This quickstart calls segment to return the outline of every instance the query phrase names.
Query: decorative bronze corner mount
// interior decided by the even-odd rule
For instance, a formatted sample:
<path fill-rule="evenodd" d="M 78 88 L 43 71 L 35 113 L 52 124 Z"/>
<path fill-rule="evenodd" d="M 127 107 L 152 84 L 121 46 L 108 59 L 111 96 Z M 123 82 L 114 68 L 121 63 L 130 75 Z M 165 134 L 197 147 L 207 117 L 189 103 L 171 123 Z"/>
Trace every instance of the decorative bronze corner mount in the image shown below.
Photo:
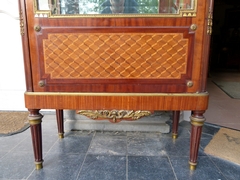
<path fill-rule="evenodd" d="M 148 116 L 152 113 L 149 111 L 143 111 L 137 110 L 139 111 L 127 110 L 79 110 L 77 113 L 88 117 L 92 119 L 109 119 L 109 121 L 111 121 L 115 123 L 121 121 L 121 119 L 128 119 L 135 120 L 139 119 L 144 116 Z"/>
<path fill-rule="evenodd" d="M 213 5 L 211 4 L 209 8 L 209 10 L 207 20 L 207 33 L 208 35 L 212 35 L 212 31 L 213 21 L 213 9 L 212 11 L 213 6 L 212 8 Z"/>
<path fill-rule="evenodd" d="M 24 35 L 24 30 L 25 32 L 24 25 L 23 12 L 21 9 L 19 14 L 20 24 L 20 33 L 23 37 Z"/>

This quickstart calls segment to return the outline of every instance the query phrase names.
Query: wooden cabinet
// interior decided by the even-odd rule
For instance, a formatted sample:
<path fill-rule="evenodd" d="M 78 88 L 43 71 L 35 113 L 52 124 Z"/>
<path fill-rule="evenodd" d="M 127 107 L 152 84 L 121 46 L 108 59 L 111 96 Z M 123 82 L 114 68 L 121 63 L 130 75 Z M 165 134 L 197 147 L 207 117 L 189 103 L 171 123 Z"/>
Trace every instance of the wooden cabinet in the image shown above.
<path fill-rule="evenodd" d="M 191 135 L 190 158 L 189 162 L 191 170 L 196 168 L 201 129 L 205 119 L 203 115 L 208 105 L 208 94 L 206 90 L 206 77 L 208 65 L 209 43 L 211 33 L 213 0 L 157 0 L 153 1 L 141 0 L 114 0 L 108 1 L 94 0 L 57 0 L 51 1 L 45 0 L 19 0 L 21 35 L 22 35 L 26 80 L 25 106 L 29 109 L 29 114 L 35 157 L 36 169 L 42 168 L 42 161 L 41 123 L 42 115 L 38 113 L 40 109 L 56 109 L 59 135 L 63 138 L 63 109 L 74 109 L 83 114 L 92 116 L 93 110 L 97 110 L 100 114 L 104 109 L 105 116 L 114 110 L 113 123 L 121 120 L 117 114 L 127 114 L 129 110 L 135 112 L 124 117 L 136 118 L 155 110 L 164 110 L 173 111 L 173 137 L 177 138 L 177 129 L 180 110 L 192 110 L 191 122 L 192 126 Z"/>

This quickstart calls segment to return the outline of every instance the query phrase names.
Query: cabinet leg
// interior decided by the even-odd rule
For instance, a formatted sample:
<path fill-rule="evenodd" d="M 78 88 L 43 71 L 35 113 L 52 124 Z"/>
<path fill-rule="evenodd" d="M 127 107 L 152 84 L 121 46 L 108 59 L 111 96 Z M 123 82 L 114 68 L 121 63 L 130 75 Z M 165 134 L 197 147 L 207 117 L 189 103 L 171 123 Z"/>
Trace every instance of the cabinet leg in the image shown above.
<path fill-rule="evenodd" d="M 64 127 L 63 114 L 63 110 L 61 110 L 57 109 L 56 111 L 56 115 L 58 130 L 58 135 L 60 139 L 64 138 Z"/>
<path fill-rule="evenodd" d="M 32 138 L 32 142 L 34 154 L 35 160 L 35 166 L 37 170 L 42 168 L 43 167 L 42 162 L 43 164 L 42 147 L 42 131 L 41 127 L 42 117 L 43 117 L 39 112 L 39 110 L 35 109 L 30 109 L 29 111 L 29 115 L 28 117 L 30 125 L 31 134 Z"/>
<path fill-rule="evenodd" d="M 180 115 L 180 111 L 173 111 L 173 117 L 172 132 L 172 138 L 175 139 L 178 137 L 178 128 Z"/>
<path fill-rule="evenodd" d="M 190 118 L 191 122 L 191 130 L 190 147 L 190 158 L 189 163 L 191 171 L 196 169 L 198 154 L 200 142 L 201 137 L 202 129 L 205 119 L 203 115 L 203 113 L 206 111 L 193 111 L 193 113 Z"/>

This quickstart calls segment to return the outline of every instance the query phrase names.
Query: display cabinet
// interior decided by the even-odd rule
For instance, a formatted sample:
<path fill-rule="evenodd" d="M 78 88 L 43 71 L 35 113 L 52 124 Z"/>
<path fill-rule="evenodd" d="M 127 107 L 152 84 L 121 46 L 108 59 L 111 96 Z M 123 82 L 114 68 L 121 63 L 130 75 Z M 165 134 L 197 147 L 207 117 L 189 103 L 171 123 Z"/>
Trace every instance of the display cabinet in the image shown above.
<path fill-rule="evenodd" d="M 177 138 L 179 115 L 180 111 L 187 110 L 192 110 L 191 121 L 190 155 L 189 159 L 190 169 L 196 169 L 201 130 L 205 120 L 203 115 L 208 105 L 208 94 L 206 90 L 206 79 L 208 66 L 209 44 L 211 32 L 213 0 L 19 0 L 20 24 L 23 46 L 26 80 L 25 106 L 29 111 L 29 119 L 32 137 L 36 168 L 40 169 L 43 165 L 41 124 L 42 116 L 39 112 L 40 109 L 56 109 L 59 138 L 63 138 L 63 109 L 74 109 L 78 113 L 93 118 L 108 118 L 113 124 L 123 120 L 135 120 L 156 110 L 173 111 L 173 126 L 172 130 L 173 138 Z"/>

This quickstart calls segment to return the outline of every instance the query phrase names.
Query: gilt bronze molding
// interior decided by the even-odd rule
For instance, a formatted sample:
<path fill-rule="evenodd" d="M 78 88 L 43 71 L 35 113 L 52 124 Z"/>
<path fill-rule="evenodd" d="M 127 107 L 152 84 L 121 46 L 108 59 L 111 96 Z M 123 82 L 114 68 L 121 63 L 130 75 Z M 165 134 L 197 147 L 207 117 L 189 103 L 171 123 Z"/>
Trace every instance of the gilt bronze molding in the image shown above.
<path fill-rule="evenodd" d="M 76 14 L 78 13 L 72 14 L 61 14 L 59 4 L 56 4 L 56 1 L 52 1 L 53 3 L 54 4 L 49 4 L 50 8 L 51 9 L 41 10 L 39 9 L 39 5 L 37 0 L 34 0 L 34 8 L 35 18 L 125 18 L 123 17 L 128 18 L 134 17 L 132 18 L 139 17 L 145 18 L 148 17 L 167 17 L 165 18 L 174 17 L 196 17 L 197 15 L 197 8 L 198 0 L 194 0 L 192 8 L 186 9 L 179 7 L 179 9 L 175 12 L 177 13 L 169 13 L 171 12 L 165 13 L 152 13 L 154 14 L 148 13 L 144 14 L 138 13 L 130 13 L 104 14 L 91 14 L 93 13 L 87 14 Z"/>
<path fill-rule="evenodd" d="M 152 113 L 149 111 L 145 111 L 137 110 L 139 111 L 127 110 L 80 110 L 76 113 L 86 116 L 92 119 L 109 119 L 113 122 L 119 122 L 119 119 L 121 122 L 121 119 L 130 119 L 134 120 L 141 119 L 139 118 L 146 116 L 148 116 Z"/>
<path fill-rule="evenodd" d="M 19 14 L 20 26 L 20 32 L 21 36 L 24 36 L 25 33 L 23 32 L 25 32 L 24 25 L 23 11 L 21 9 Z"/>

